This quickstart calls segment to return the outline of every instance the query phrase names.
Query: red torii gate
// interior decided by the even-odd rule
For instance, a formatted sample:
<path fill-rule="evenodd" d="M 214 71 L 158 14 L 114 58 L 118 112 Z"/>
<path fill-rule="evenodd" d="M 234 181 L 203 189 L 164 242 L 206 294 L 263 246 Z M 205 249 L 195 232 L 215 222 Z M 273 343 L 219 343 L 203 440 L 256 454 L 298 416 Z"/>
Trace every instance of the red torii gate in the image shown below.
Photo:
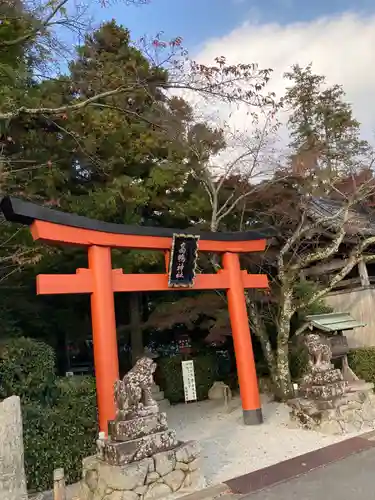
<path fill-rule="evenodd" d="M 47 208 L 11 197 L 4 197 L 0 203 L 0 207 L 7 220 L 30 226 L 33 239 L 52 244 L 58 243 L 88 247 L 88 269 L 78 269 L 74 275 L 37 275 L 37 294 L 91 293 L 91 307 L 93 342 L 99 424 L 100 430 L 107 434 L 107 423 L 114 418 L 115 412 L 113 388 L 119 376 L 118 354 L 114 299 L 114 292 L 157 291 L 177 290 L 168 286 L 168 274 L 123 274 L 122 269 L 112 269 L 111 248 L 157 249 L 165 252 L 167 270 L 174 234 L 189 234 L 185 231 L 156 227 L 128 226 L 104 222 Z M 268 280 L 266 275 L 248 273 L 240 268 L 239 253 L 263 251 L 266 245 L 265 232 L 250 231 L 241 233 L 199 233 L 198 250 L 202 252 L 214 252 L 223 254 L 223 268 L 215 274 L 197 274 L 192 290 L 226 289 L 243 411 L 244 423 L 248 425 L 260 424 L 263 420 L 244 292 L 245 288 L 268 288 Z"/>

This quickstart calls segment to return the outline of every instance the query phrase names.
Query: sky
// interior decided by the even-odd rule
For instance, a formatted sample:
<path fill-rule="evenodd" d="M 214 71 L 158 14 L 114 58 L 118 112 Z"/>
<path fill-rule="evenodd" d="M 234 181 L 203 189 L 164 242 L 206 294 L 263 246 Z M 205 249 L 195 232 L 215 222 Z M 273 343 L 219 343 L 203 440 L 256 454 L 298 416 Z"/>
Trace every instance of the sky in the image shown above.
<path fill-rule="evenodd" d="M 119 23 L 130 29 L 134 41 L 146 34 L 150 37 L 163 30 L 165 39 L 181 36 L 191 57 L 207 64 L 212 63 L 215 57 L 224 55 L 230 63 L 244 63 L 257 62 L 260 67 L 270 67 L 274 70 L 269 89 L 275 91 L 277 95 L 282 95 L 285 88 L 285 81 L 281 76 L 294 64 L 306 65 L 312 62 L 314 72 L 325 75 L 329 84 L 337 83 L 343 85 L 356 116 L 361 121 L 363 136 L 372 141 L 375 137 L 375 0 L 167 0 L 151 0 L 147 6 L 128 6 L 120 2 L 105 8 L 96 7 L 92 10 L 95 24 L 114 18 Z M 233 118 L 236 126 L 244 125 L 245 113 L 238 112 Z"/>
<path fill-rule="evenodd" d="M 305 2 L 301 0 L 150 0 L 149 5 L 135 6 L 127 6 L 119 1 L 105 8 L 97 7 L 94 12 L 96 22 L 113 18 L 131 30 L 134 38 L 138 38 L 145 34 L 151 35 L 163 31 L 167 37 L 181 36 L 189 50 L 195 52 L 211 39 L 224 37 L 245 23 L 255 23 L 263 25 L 274 23 L 286 26 L 299 22 L 309 23 L 319 18 L 336 16 L 346 12 L 362 13 L 364 17 L 375 13 L 375 2 L 371 0 L 311 0 Z"/>

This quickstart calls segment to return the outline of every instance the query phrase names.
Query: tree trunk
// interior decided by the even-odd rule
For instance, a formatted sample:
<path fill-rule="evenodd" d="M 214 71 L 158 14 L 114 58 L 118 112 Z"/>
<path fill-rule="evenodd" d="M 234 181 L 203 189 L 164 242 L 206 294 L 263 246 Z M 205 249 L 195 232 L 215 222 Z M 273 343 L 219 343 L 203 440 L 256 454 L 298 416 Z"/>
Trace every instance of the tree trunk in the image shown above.
<path fill-rule="evenodd" d="M 210 231 L 215 232 L 217 231 L 218 227 L 218 219 L 217 221 L 218 213 L 217 215 L 218 209 L 218 203 L 217 194 L 213 194 L 213 196 L 211 204 L 211 216 L 210 227 Z"/>
<path fill-rule="evenodd" d="M 248 308 L 248 313 L 250 328 L 258 339 L 260 343 L 265 360 L 270 373 L 271 378 L 274 382 L 277 370 L 275 353 L 274 353 L 261 313 L 258 309 L 255 303 L 250 300 L 246 292 L 246 300 Z"/>
<path fill-rule="evenodd" d="M 131 350 L 132 364 L 133 366 L 140 357 L 142 357 L 144 349 L 143 348 L 143 343 L 142 326 L 140 310 L 140 294 L 136 292 L 130 293 L 130 320 L 131 342 Z"/>
<path fill-rule="evenodd" d="M 366 287 L 370 286 L 370 282 L 367 268 L 366 264 L 362 258 L 358 263 L 358 268 L 361 284 L 362 287 Z"/>
<path fill-rule="evenodd" d="M 277 347 L 276 360 L 277 382 L 277 396 L 282 400 L 290 399 L 293 395 L 293 389 L 290 372 L 289 361 L 289 348 L 290 326 L 291 318 L 293 314 L 292 303 L 293 291 L 288 287 L 283 287 L 280 298 L 281 300 L 279 317 L 277 323 Z"/>
<path fill-rule="evenodd" d="M 289 361 L 289 348 L 288 343 L 278 347 L 277 354 L 277 371 L 276 390 L 276 394 L 277 398 L 284 401 L 292 398 L 294 393 L 293 388 L 290 372 Z"/>

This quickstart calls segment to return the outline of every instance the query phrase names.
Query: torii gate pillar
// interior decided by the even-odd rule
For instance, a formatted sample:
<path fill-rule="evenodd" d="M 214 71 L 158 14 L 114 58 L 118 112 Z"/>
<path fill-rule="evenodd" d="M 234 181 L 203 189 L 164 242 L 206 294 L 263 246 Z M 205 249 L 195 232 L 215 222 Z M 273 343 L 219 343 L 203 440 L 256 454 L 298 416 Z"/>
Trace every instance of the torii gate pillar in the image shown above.
<path fill-rule="evenodd" d="M 113 389 L 115 381 L 119 379 L 119 370 L 117 336 L 116 330 L 115 309 L 112 276 L 111 249 L 107 247 L 93 246 L 88 247 L 88 261 L 92 276 L 91 310 L 92 322 L 92 330 L 95 370 L 99 424 L 100 430 L 107 432 L 107 422 L 113 418 L 114 400 L 113 390 L 108 390 L 110 386 Z"/>
<path fill-rule="evenodd" d="M 230 278 L 230 286 L 227 291 L 228 304 L 237 368 L 241 399 L 242 403 L 244 423 L 250 425 L 261 423 L 263 421 L 261 407 L 255 363 L 252 345 L 243 283 L 238 253 L 225 253 L 223 256 L 223 264 L 224 270 L 228 271 Z"/>

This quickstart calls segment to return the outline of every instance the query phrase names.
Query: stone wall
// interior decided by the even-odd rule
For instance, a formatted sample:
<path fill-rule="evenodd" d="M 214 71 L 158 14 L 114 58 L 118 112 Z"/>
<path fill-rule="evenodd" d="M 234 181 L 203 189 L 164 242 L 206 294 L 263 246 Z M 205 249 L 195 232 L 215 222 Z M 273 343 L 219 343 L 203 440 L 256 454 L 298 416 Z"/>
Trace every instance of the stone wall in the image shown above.
<path fill-rule="evenodd" d="M 200 447 L 197 442 L 192 442 L 181 443 L 178 447 L 171 450 L 158 453 L 148 458 L 122 466 L 117 466 L 106 463 L 98 457 L 89 457 L 83 460 L 83 475 L 81 483 L 80 500 L 147 500 L 170 497 L 176 497 L 205 487 L 205 481 L 199 470 L 199 461 Z"/>
<path fill-rule="evenodd" d="M 27 491 L 24 464 L 23 432 L 21 411 L 20 398 L 17 396 L 12 396 L 0 403 L 0 500 L 27 500 Z"/>

